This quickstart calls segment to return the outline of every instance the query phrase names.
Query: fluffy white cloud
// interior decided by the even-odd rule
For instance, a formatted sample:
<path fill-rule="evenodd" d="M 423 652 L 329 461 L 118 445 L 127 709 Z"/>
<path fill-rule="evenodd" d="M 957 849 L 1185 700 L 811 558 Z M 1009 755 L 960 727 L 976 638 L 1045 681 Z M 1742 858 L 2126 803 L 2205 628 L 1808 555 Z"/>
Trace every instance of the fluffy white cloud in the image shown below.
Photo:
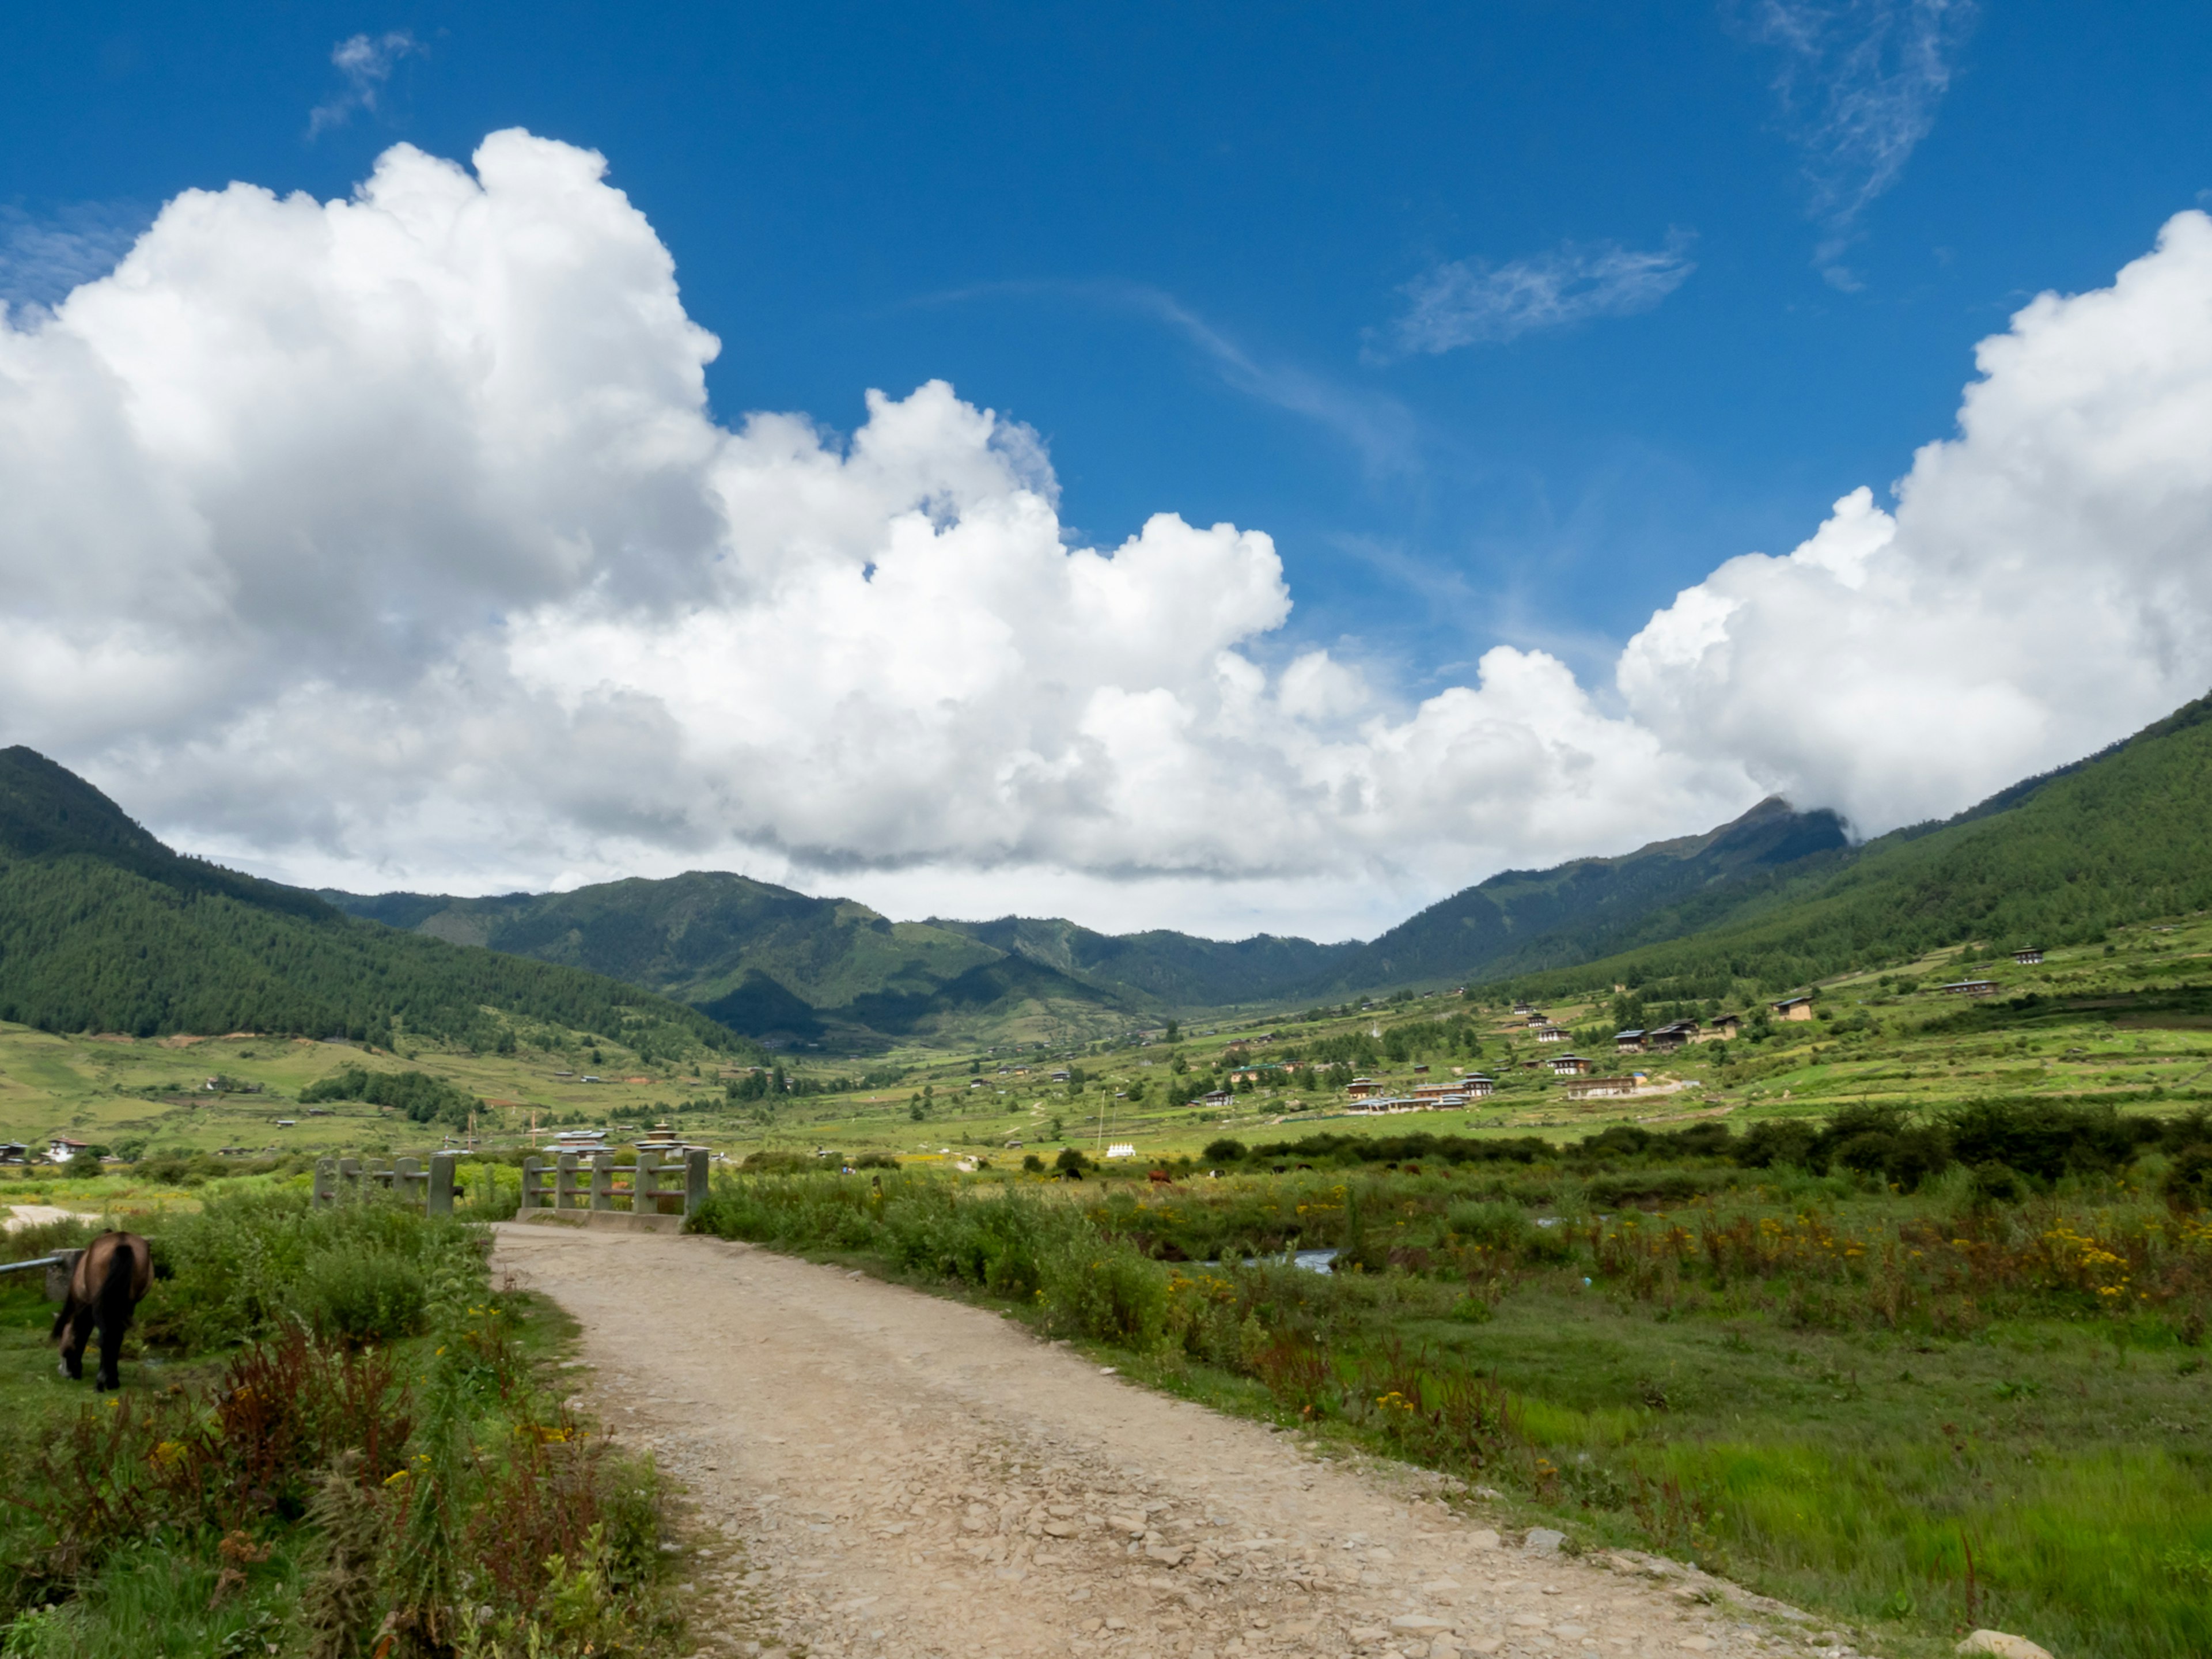
<path fill-rule="evenodd" d="M 666 250 L 590 153 L 511 131 L 487 139 L 470 171 L 400 145 L 352 200 L 323 203 L 240 186 L 173 200 L 113 273 L 0 329 L 0 733 L 76 764 L 177 840 L 294 879 L 483 890 L 715 865 L 868 897 L 902 914 L 1059 909 L 1098 925 L 1364 930 L 1486 872 L 1706 827 L 1777 787 L 1881 828 L 2094 746 L 2195 690 L 2203 676 L 2211 224 L 2189 215 L 2108 293 L 2038 303 L 1986 350 L 1960 440 L 1923 454 L 1893 520 L 1862 495 L 1789 559 L 1736 559 L 1661 615 L 1626 650 L 1610 709 L 1544 653 L 1491 650 L 1474 683 L 1402 709 L 1322 651 L 1271 672 L 1256 647 L 1291 611 L 1279 560 L 1264 533 L 1158 516 L 1117 549 L 1066 546 L 1049 465 L 1035 435 L 932 383 L 900 399 L 875 394 L 849 440 L 787 415 L 714 422 L 703 378 L 718 343 L 686 318 Z"/>
<path fill-rule="evenodd" d="M 1862 489 L 1844 498 L 1815 536 L 1786 557 L 1737 557 L 1657 615 L 1623 652 L 1617 680 L 1630 710 L 1672 747 L 1729 753 L 1765 784 L 1838 807 L 1869 830 L 1949 812 L 2033 771 L 2081 756 L 2208 690 L 2212 660 L 2212 219 L 2188 211 L 2166 224 L 2155 251 L 2125 267 L 2112 287 L 2069 298 L 2039 296 L 1978 351 L 1982 377 L 1966 391 L 1957 437 L 1922 448 L 1888 514 Z"/>

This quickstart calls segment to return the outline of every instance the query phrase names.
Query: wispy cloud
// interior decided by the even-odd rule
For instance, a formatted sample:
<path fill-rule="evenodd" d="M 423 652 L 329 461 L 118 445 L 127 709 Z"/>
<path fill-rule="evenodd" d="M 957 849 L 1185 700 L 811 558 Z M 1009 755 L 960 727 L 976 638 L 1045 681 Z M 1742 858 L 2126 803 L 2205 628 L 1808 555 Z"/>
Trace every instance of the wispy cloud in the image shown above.
<path fill-rule="evenodd" d="M 1566 244 L 1547 252 L 1497 264 L 1474 259 L 1440 263 L 1403 288 L 1409 307 L 1368 350 L 1378 359 L 1445 352 L 1472 344 L 1506 341 L 1530 332 L 1568 326 L 1594 319 L 1629 315 L 1653 308 L 1682 283 L 1696 268 L 1686 254 L 1692 237 L 1678 231 L 1657 249 L 1635 250 L 1614 243 Z"/>
<path fill-rule="evenodd" d="M 990 295 L 1054 295 L 1136 313 L 1165 324 L 1195 348 L 1226 386 L 1244 395 L 1311 420 L 1336 434 L 1355 452 L 1369 477 L 1412 475 L 1422 471 L 1424 439 L 1419 421 L 1403 402 L 1386 393 L 1348 386 L 1296 364 L 1267 359 L 1251 351 L 1167 292 L 1145 283 L 1109 280 L 1019 280 L 990 283 L 926 295 L 908 303 L 927 305 L 955 303 Z"/>
<path fill-rule="evenodd" d="M 1411 473 L 1419 469 L 1418 423 L 1409 410 L 1395 398 L 1347 387 L 1293 364 L 1262 362 L 1165 292 L 1139 285 L 1122 289 L 1121 298 L 1175 327 L 1212 362 L 1224 381 L 1237 391 L 1316 422 L 1335 432 L 1356 450 L 1370 476 Z"/>
<path fill-rule="evenodd" d="M 1955 58 L 1977 15 L 1973 0 L 1759 0 L 1747 20 L 1756 38 L 1780 49 L 1784 62 L 1775 83 L 1793 139 L 1804 154 L 1811 214 L 1822 233 L 1813 262 L 1832 284 L 1849 291 L 1861 286 L 1858 277 L 1842 264 L 1842 254 L 1857 237 L 1863 211 L 1896 182 L 1911 153 L 1929 131 L 1954 74 Z"/>
<path fill-rule="evenodd" d="M 150 212 L 130 203 L 73 204 L 52 216 L 38 216 L 11 207 L 0 207 L 0 303 L 13 306 L 52 306 L 72 290 L 111 271 L 152 219 Z"/>
<path fill-rule="evenodd" d="M 427 55 L 427 49 L 406 30 L 398 30 L 374 36 L 360 33 L 336 45 L 330 60 L 343 79 L 344 86 L 311 112 L 307 137 L 313 137 L 328 128 L 344 125 L 357 112 L 374 112 L 398 63 L 408 57 Z"/>

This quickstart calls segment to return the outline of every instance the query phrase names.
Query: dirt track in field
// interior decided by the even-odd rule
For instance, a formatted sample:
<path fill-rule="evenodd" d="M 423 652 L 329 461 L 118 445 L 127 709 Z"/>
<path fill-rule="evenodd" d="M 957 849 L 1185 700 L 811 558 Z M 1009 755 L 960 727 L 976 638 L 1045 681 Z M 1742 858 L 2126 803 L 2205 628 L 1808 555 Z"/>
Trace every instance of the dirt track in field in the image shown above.
<path fill-rule="evenodd" d="M 1436 1478 L 1393 1467 L 1322 1459 L 1288 1435 L 1139 1389 L 990 1313 L 753 1247 L 705 1239 L 508 1224 L 501 1226 L 494 1270 L 556 1299 L 584 1328 L 579 1394 L 623 1443 L 649 1449 L 690 1495 L 698 1546 L 684 1571 L 698 1592 L 693 1627 L 702 1655 L 928 1656 L 1100 1655 L 1210 1659 L 1256 1654 L 1451 1659 L 1460 1655 L 1579 1656 L 1849 1652 L 1831 1632 L 1682 1568 L 1637 1555 L 1583 1559 L 1530 1553 L 1471 1510 L 1446 1508 Z"/>

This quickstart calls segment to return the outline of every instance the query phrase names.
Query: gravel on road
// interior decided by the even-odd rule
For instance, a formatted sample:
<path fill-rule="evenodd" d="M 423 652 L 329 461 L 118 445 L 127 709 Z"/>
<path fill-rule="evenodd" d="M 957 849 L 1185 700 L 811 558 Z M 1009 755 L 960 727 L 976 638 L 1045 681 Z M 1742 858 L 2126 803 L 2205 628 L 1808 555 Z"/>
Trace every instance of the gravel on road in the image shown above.
<path fill-rule="evenodd" d="M 1541 1553 L 1557 1534 L 1501 1534 L 1474 1504 L 1444 1504 L 1439 1477 L 1395 1465 L 1319 1455 L 1304 1438 L 1144 1389 L 991 1312 L 755 1247 L 704 1238 L 507 1224 L 499 1227 L 494 1268 L 551 1297 L 582 1325 L 578 1396 L 623 1443 L 648 1451 L 684 1490 L 696 1526 L 684 1565 L 702 1656 L 1100 1656 L 1131 1659 L 1360 1655 L 1373 1659 L 1645 1655 L 1850 1655 L 1846 1638 L 1802 1614 L 1668 1561 L 1624 1553 L 1580 1558 Z"/>

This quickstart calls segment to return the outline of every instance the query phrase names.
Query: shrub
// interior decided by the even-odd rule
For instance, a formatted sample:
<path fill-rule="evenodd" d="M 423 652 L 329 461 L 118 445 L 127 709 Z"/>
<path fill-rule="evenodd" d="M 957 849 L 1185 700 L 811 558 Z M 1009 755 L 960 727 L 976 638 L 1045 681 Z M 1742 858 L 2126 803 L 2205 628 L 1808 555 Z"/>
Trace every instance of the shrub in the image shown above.
<path fill-rule="evenodd" d="M 2016 1171 L 2002 1163 L 1990 1161 L 1972 1167 L 1968 1193 L 1970 1201 L 1978 1206 L 1987 1206 L 2019 1201 L 2023 1191 L 2021 1177 Z"/>
<path fill-rule="evenodd" d="M 1517 1204 L 1498 1201 L 1462 1201 L 1451 1205 L 1446 1215 L 1451 1231 L 1487 1248 L 1518 1252 L 1526 1248 L 1534 1232 L 1526 1212 Z"/>
<path fill-rule="evenodd" d="M 2212 1144 L 2199 1144 L 2185 1147 L 2173 1157 L 2161 1185 L 2162 1195 L 2175 1209 L 2188 1211 L 2202 1209 L 2212 1197 Z"/>
<path fill-rule="evenodd" d="M 428 1296 L 426 1281 L 418 1264 L 395 1252 L 378 1250 L 353 1255 L 326 1252 L 314 1258 L 302 1276 L 295 1303 L 296 1310 L 321 1338 L 355 1348 L 415 1334 L 423 1327 Z"/>
<path fill-rule="evenodd" d="M 1149 1348 L 1157 1344 L 1165 1327 L 1168 1303 L 1166 1271 L 1127 1245 L 1108 1240 L 1076 1237 L 1057 1246 L 1041 1264 L 1045 1303 L 1054 1328 L 1139 1348 Z"/>
<path fill-rule="evenodd" d="M 1209 1164 L 1235 1164 L 1243 1159 L 1247 1152 L 1245 1145 L 1234 1138 L 1222 1137 L 1209 1142 L 1203 1150 L 1202 1161 Z"/>

